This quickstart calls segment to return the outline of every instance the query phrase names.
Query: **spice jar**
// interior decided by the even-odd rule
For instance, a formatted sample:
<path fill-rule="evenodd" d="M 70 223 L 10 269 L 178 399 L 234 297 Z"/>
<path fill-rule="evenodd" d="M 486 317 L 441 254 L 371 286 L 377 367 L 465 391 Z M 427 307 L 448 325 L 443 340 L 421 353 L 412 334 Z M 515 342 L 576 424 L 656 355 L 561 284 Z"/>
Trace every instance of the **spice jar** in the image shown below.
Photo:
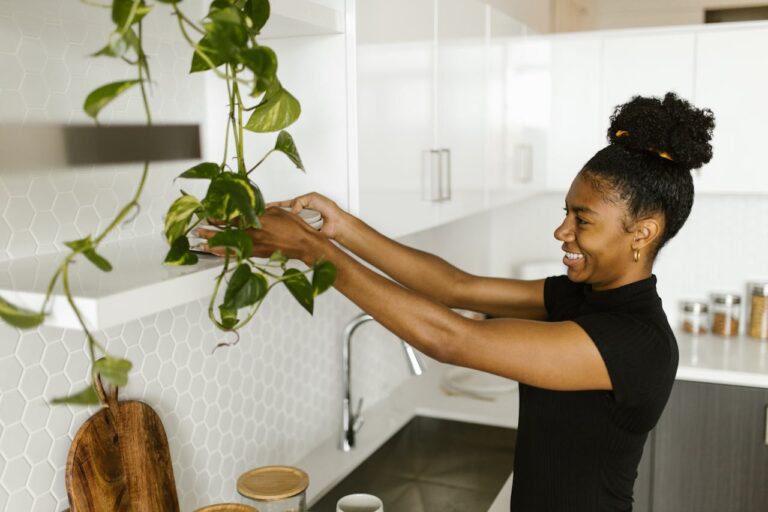
<path fill-rule="evenodd" d="M 258 512 L 307 512 L 305 492 L 309 484 L 309 477 L 305 472 L 298 468 L 287 466 L 265 466 L 250 470 L 240 476 L 237 482 L 237 489 L 240 494 L 255 501 Z"/>
<path fill-rule="evenodd" d="M 739 324 L 741 309 L 741 298 L 738 294 L 728 293 L 716 293 L 712 295 L 712 333 L 723 336 L 735 336 L 739 334 Z"/>
<path fill-rule="evenodd" d="M 702 334 L 708 332 L 709 327 L 708 314 L 709 308 L 706 301 L 690 300 L 681 302 L 681 327 L 683 332 L 694 334 Z"/>
<path fill-rule="evenodd" d="M 750 306 L 749 336 L 760 339 L 768 339 L 768 282 L 753 282 L 748 285 L 751 297 Z"/>

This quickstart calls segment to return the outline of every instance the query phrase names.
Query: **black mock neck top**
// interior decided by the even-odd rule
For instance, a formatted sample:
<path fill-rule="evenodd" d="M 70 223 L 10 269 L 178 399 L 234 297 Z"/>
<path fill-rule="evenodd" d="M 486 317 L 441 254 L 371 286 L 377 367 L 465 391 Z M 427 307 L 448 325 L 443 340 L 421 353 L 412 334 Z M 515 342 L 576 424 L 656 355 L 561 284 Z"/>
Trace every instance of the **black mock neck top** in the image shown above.
<path fill-rule="evenodd" d="M 585 330 L 597 347 L 606 365 L 613 387 L 613 391 L 556 391 L 520 384 L 520 410 L 511 505 L 512 512 L 595 512 L 632 510 L 632 494 L 638 466 L 648 433 L 656 424 L 668 399 L 675 377 L 678 361 L 677 344 L 657 293 L 655 276 L 610 290 L 593 291 L 590 284 L 573 283 L 564 275 L 545 279 L 544 298 L 549 322 L 573 321 Z"/>

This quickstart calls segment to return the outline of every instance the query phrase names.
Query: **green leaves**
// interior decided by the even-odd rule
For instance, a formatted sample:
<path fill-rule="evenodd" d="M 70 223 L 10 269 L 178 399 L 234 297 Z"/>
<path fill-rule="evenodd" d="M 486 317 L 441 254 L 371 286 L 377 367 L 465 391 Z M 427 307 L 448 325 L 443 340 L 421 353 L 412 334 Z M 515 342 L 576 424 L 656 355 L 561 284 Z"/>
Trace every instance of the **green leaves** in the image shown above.
<path fill-rule="evenodd" d="M 203 206 L 208 216 L 219 219 L 232 220 L 239 215 L 244 223 L 243 227 L 261 227 L 257 217 L 264 213 L 265 205 L 263 197 L 258 187 L 250 182 L 246 177 L 225 171 L 213 179 L 203 200 Z"/>
<path fill-rule="evenodd" d="M 306 172 L 297 149 L 292 137 L 287 131 L 281 131 L 277 138 L 276 144 L 274 149 L 283 153 L 293 162 L 295 166 L 304 172 Z"/>
<path fill-rule="evenodd" d="M 224 63 L 224 59 L 218 55 L 214 48 L 211 38 L 206 34 L 197 44 L 199 51 L 202 51 L 208 58 L 215 67 L 217 67 Z M 207 70 L 212 68 L 208 63 L 196 50 L 193 55 L 190 69 L 190 73 L 193 73 Z"/>
<path fill-rule="evenodd" d="M 198 257 L 194 253 L 190 252 L 189 242 L 186 236 L 180 236 L 172 242 L 171 247 L 165 258 L 164 263 L 172 265 L 192 265 L 198 263 Z"/>
<path fill-rule="evenodd" d="M 327 261 L 320 261 L 315 264 L 311 283 L 304 273 L 296 269 L 290 268 L 284 271 L 283 277 L 283 281 L 288 290 L 304 309 L 313 315 L 314 298 L 330 288 L 335 280 L 336 276 L 336 269 L 334 265 Z"/>
<path fill-rule="evenodd" d="M 96 119 L 99 113 L 104 107 L 121 94 L 141 81 L 135 79 L 133 80 L 126 80 L 109 83 L 96 89 L 89 94 L 86 99 L 83 107 L 85 112 L 91 117 Z"/>
<path fill-rule="evenodd" d="M 165 220 L 165 230 L 166 238 L 170 244 L 179 237 L 184 236 L 193 214 L 202 208 L 201 202 L 195 197 L 191 195 L 182 195 L 174 201 L 167 212 Z"/>
<path fill-rule="evenodd" d="M 39 326 L 44 321 L 44 314 L 28 310 L 14 305 L 0 297 L 0 317 L 7 323 L 15 327 L 23 329 L 30 329 Z"/>
<path fill-rule="evenodd" d="M 258 273 L 253 273 L 247 263 L 242 263 L 237 267 L 230 280 L 225 295 L 223 306 L 228 309 L 237 309 L 255 304 L 265 297 L 268 289 L 268 283 L 265 277 Z"/>
<path fill-rule="evenodd" d="M 250 30 L 257 35 L 266 23 L 270 15 L 270 5 L 268 0 L 247 0 L 245 4 L 245 12 L 251 23 Z"/>
<path fill-rule="evenodd" d="M 151 11 L 151 6 L 147 6 L 143 0 L 112 0 L 112 20 L 117 26 L 120 32 L 134 23 L 138 22 L 147 14 Z"/>
<path fill-rule="evenodd" d="M 277 64 L 277 57 L 273 50 L 264 46 L 257 46 L 257 47 L 245 49 L 238 55 L 238 60 L 254 74 L 254 85 L 252 95 L 257 95 L 266 91 L 276 78 Z"/>
<path fill-rule="evenodd" d="M 268 88 L 263 97 L 261 102 L 256 106 L 245 126 L 248 130 L 261 133 L 272 132 L 284 129 L 298 119 L 301 112 L 301 108 L 298 100 L 282 87 L 276 79 L 273 84 Z"/>
<path fill-rule="evenodd" d="M 290 268 L 283 273 L 283 282 L 293 296 L 301 306 L 311 314 L 313 313 L 314 297 L 313 288 L 305 274 L 296 269 Z"/>
<path fill-rule="evenodd" d="M 137 35 L 130 27 L 122 33 L 118 31 L 110 34 L 109 41 L 107 45 L 92 56 L 98 56 L 121 57 L 131 48 L 137 55 L 140 53 L 140 43 Z"/>
<path fill-rule="evenodd" d="M 205 162 L 197 165 L 187 170 L 178 176 L 179 178 L 198 179 L 213 179 L 220 173 L 221 169 L 218 163 Z"/>
<path fill-rule="evenodd" d="M 65 245 L 77 253 L 81 253 L 90 261 L 101 270 L 107 272 L 112 271 L 112 266 L 109 261 L 104 258 L 96 252 L 90 235 L 83 239 L 73 241 L 65 242 Z"/>
<path fill-rule="evenodd" d="M 330 261 L 320 261 L 314 264 L 312 282 L 313 296 L 317 296 L 324 292 L 332 286 L 335 281 L 336 275 L 336 268 Z"/>
<path fill-rule="evenodd" d="M 98 405 L 100 402 L 98 395 L 92 383 L 88 387 L 72 395 L 53 399 L 52 402 L 55 405 L 63 404 L 78 405 Z"/>
<path fill-rule="evenodd" d="M 251 238 L 243 231 L 239 230 L 228 230 L 217 233 L 208 242 L 208 247 L 227 247 L 231 249 L 236 253 L 238 260 L 249 258 L 252 254 L 253 243 Z"/>
<path fill-rule="evenodd" d="M 107 356 L 96 361 L 94 365 L 95 372 L 115 386 L 121 387 L 126 385 L 128 381 L 128 373 L 131 369 L 133 365 L 129 360 L 114 358 Z"/>

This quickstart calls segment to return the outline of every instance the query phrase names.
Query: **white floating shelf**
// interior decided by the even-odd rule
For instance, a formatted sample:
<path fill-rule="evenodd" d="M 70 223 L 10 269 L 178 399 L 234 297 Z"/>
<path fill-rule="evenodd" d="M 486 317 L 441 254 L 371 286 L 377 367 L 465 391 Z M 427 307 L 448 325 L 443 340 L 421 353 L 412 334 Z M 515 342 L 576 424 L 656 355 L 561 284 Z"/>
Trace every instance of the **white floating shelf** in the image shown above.
<path fill-rule="evenodd" d="M 70 267 L 69 275 L 71 291 L 89 329 L 98 330 L 109 328 L 142 317 L 210 296 L 216 278 L 222 267 L 222 259 L 211 255 L 200 255 L 198 264 L 191 266 L 173 266 L 162 264 L 169 247 L 159 235 L 103 244 L 98 251 L 112 263 L 113 271 L 104 273 L 81 255 Z M 57 253 L 0 262 L 0 296 L 13 303 L 31 310 L 40 310 L 50 279 L 67 253 Z M 45 325 L 81 330 L 80 324 L 64 296 L 60 278 L 49 305 Z"/>
<path fill-rule="evenodd" d="M 278 0 L 271 2 L 271 13 L 268 21 L 260 33 L 263 38 L 276 38 L 339 34 L 344 33 L 344 12 L 309 0 Z"/>

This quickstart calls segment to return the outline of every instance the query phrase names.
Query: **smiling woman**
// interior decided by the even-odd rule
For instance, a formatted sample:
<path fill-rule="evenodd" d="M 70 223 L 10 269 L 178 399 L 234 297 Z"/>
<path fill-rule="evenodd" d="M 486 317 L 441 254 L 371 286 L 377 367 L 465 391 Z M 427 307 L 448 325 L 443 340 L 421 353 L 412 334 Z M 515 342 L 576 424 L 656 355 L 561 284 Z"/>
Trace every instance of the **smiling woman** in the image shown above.
<path fill-rule="evenodd" d="M 689 215 L 694 195 L 690 171 L 711 159 L 710 137 L 715 123 L 711 111 L 697 109 L 670 92 L 663 99 L 637 97 L 615 109 L 608 135 L 609 145 L 601 150 L 577 174 L 565 199 L 566 215 L 554 236 L 563 243 L 568 274 L 535 281 L 489 278 L 467 274 L 435 256 L 402 245 L 382 235 L 316 192 L 276 204 L 292 210 L 270 207 L 261 219 L 262 229 L 249 231 L 255 256 L 267 256 L 278 250 L 311 266 L 324 259 L 337 267 L 336 288 L 395 334 L 435 359 L 511 378 L 520 382 L 520 412 L 512 497 L 513 511 L 631 511 L 633 486 L 646 437 L 659 418 L 669 396 L 678 363 L 677 343 L 660 303 L 652 268 L 657 251 L 676 234 Z M 318 233 L 294 215 L 306 207 L 320 212 L 325 222 Z M 451 308 L 469 309 L 493 316 L 491 320 L 472 320 L 456 314 Z M 340 245 L 390 276 L 391 280 L 361 264 L 336 245 Z"/>

